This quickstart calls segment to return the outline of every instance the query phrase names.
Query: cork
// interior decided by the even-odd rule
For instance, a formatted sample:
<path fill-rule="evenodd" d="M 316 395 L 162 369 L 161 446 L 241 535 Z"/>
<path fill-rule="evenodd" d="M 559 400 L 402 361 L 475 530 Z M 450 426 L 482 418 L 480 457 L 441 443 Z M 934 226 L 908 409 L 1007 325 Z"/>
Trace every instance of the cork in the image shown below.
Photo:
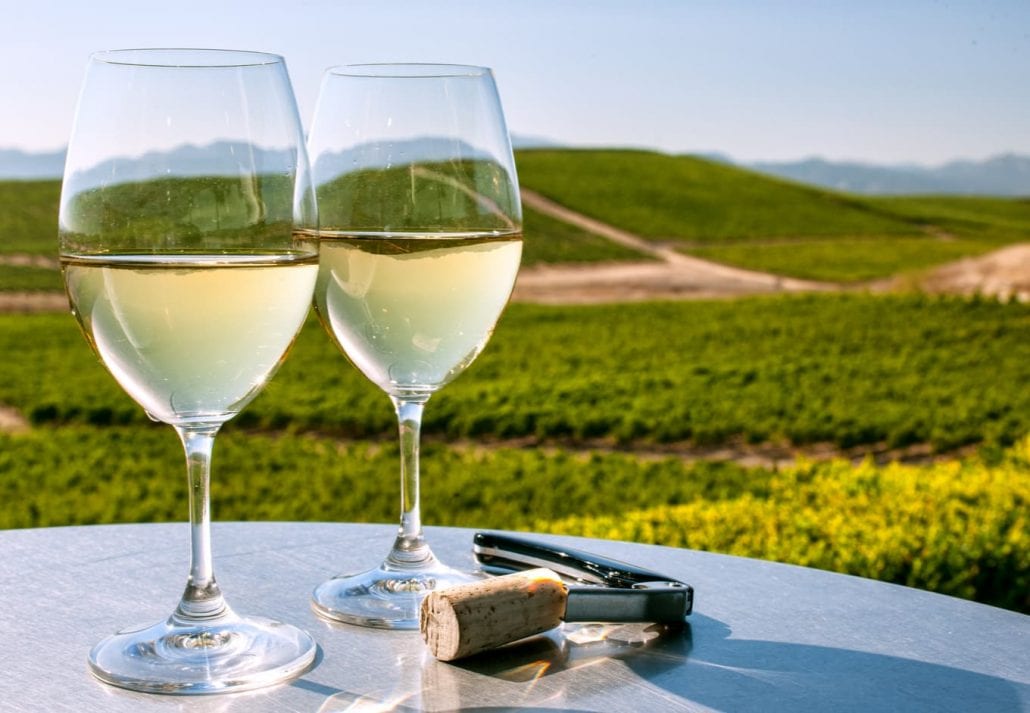
<path fill-rule="evenodd" d="M 546 631 L 559 625 L 566 608 L 567 591 L 557 574 L 548 569 L 539 568 L 431 592 L 423 601 L 420 611 L 420 632 L 432 655 L 441 661 L 452 661 Z"/>

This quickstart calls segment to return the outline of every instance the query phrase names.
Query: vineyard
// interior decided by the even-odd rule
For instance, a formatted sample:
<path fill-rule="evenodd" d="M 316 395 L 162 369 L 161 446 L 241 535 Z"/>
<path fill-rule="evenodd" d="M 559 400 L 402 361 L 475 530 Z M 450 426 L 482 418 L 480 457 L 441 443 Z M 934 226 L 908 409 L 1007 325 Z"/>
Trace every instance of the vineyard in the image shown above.
<path fill-rule="evenodd" d="M 841 448 L 890 449 L 922 444 L 942 453 L 967 445 L 1007 446 L 1030 431 L 1030 392 L 1009 385 L 1030 382 L 1030 306 L 982 300 L 904 296 L 869 297 L 840 295 L 578 307 L 511 305 L 485 353 L 463 377 L 434 397 L 426 411 L 425 434 L 431 438 L 494 441 L 513 439 L 560 446 L 640 448 L 778 444 L 797 447 L 828 443 Z M 6 378 L 0 384 L 0 403 L 16 404 L 35 425 L 144 423 L 147 419 L 90 354 L 72 318 L 65 315 L 0 315 L 0 363 Z M 395 426 L 388 399 L 347 363 L 312 319 L 279 374 L 234 423 L 249 428 L 313 431 L 343 438 L 389 438 Z"/>
<path fill-rule="evenodd" d="M 993 299 L 842 291 L 838 293 L 583 306 L 512 304 L 486 350 L 468 372 L 429 401 L 425 421 L 424 505 L 427 524 L 535 530 L 644 541 L 774 559 L 883 579 L 1030 612 L 1030 441 L 1030 315 L 1030 305 Z M 1030 206 L 1026 201 L 944 198 L 857 198 L 774 180 L 698 159 L 633 152 L 531 151 L 518 155 L 521 181 L 564 205 L 681 252 L 778 273 L 845 282 L 903 274 L 1028 238 Z M 68 313 L 0 314 L 0 411 L 12 423 L 0 431 L 0 527 L 180 520 L 185 516 L 181 447 L 170 427 L 151 423 L 96 361 Z M 347 363 L 312 317 L 282 368 L 262 394 L 225 428 L 216 447 L 213 504 L 216 519 L 393 521 L 397 510 L 395 421 L 388 399 Z M 57 181 L 1 183 L 0 292 L 55 291 L 62 285 L 55 265 Z M 525 212 L 526 267 L 654 259 L 528 208 Z"/>

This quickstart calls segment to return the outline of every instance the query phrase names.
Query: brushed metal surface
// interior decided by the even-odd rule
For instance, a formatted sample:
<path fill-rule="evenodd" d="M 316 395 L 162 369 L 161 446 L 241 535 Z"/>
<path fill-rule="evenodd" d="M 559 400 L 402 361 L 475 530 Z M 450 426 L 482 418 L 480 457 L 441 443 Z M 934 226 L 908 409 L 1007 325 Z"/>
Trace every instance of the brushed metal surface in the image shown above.
<path fill-rule="evenodd" d="M 275 617 L 309 630 L 321 647 L 317 666 L 295 682 L 255 692 L 199 698 L 147 695 L 112 688 L 95 681 L 86 670 L 86 654 L 92 644 L 115 629 L 164 618 L 175 606 L 186 576 L 188 548 L 186 524 L 132 525 L 0 531 L 0 710 L 6 713 L 159 711 L 317 713 L 366 710 L 435 711 L 569 710 L 574 711 L 931 711 L 1030 711 L 1030 617 L 921 591 L 797 567 L 685 550 L 575 538 L 539 537 L 658 570 L 694 585 L 697 600 L 685 632 L 651 639 L 640 625 L 572 625 L 504 651 L 453 664 L 439 663 L 427 655 L 417 633 L 365 629 L 321 621 L 310 612 L 309 592 L 328 576 L 377 565 L 396 532 L 393 526 L 307 523 L 216 523 L 213 530 L 216 573 L 230 604 L 240 612 Z M 427 528 L 431 544 L 447 562 L 471 567 L 472 530 Z"/>

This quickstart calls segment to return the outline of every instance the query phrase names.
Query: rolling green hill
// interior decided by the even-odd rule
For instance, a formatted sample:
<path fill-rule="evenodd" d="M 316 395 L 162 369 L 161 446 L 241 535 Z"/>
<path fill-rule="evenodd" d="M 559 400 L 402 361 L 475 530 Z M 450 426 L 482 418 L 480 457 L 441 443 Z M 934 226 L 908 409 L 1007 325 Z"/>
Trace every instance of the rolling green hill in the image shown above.
<path fill-rule="evenodd" d="M 540 150 L 518 151 L 517 160 L 522 184 L 572 209 L 654 241 L 673 245 L 683 252 L 719 262 L 803 278 L 855 282 L 917 271 L 963 257 L 980 254 L 1010 243 L 1030 241 L 1030 200 L 950 197 L 859 197 L 796 184 L 705 159 L 633 150 Z M 0 255 L 15 253 L 54 255 L 56 248 L 56 219 L 59 181 L 0 181 Z M 525 264 L 641 260 L 645 256 L 530 209 L 524 209 Z M 55 281 L 45 270 L 9 267 L 0 277 L 0 289 L 53 289 Z"/>
<path fill-rule="evenodd" d="M 873 208 L 858 198 L 773 179 L 753 172 L 691 156 L 676 156 L 636 150 L 560 150 L 521 151 L 517 158 L 521 183 L 568 207 L 647 238 L 686 244 L 721 244 L 744 241 L 867 235 L 918 235 L 918 221 Z"/>
<path fill-rule="evenodd" d="M 803 278 L 850 282 L 884 277 L 922 269 L 962 257 L 984 253 L 1007 243 L 1030 241 L 1030 200 L 947 197 L 878 198 L 858 197 L 797 184 L 692 156 L 676 156 L 636 150 L 562 150 L 524 150 L 517 154 L 521 183 L 568 207 L 651 240 L 671 243 L 686 253 L 729 264 Z"/>

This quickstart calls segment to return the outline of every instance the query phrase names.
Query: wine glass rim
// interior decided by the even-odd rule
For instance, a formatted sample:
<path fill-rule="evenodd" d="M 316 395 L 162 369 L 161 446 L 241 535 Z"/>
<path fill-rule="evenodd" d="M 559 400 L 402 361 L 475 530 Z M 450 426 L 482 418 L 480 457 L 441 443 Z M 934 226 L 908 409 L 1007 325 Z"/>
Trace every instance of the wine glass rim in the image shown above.
<path fill-rule="evenodd" d="M 487 76 L 491 74 L 491 69 L 483 66 L 441 63 L 360 63 L 332 66 L 327 69 L 326 73 L 338 76 L 376 78 L 414 79 Z"/>
<path fill-rule="evenodd" d="M 208 48 L 128 48 L 99 51 L 91 54 L 91 60 L 107 64 L 149 67 L 178 68 L 234 68 L 269 65 L 283 63 L 283 58 L 279 55 L 260 51 Z"/>

